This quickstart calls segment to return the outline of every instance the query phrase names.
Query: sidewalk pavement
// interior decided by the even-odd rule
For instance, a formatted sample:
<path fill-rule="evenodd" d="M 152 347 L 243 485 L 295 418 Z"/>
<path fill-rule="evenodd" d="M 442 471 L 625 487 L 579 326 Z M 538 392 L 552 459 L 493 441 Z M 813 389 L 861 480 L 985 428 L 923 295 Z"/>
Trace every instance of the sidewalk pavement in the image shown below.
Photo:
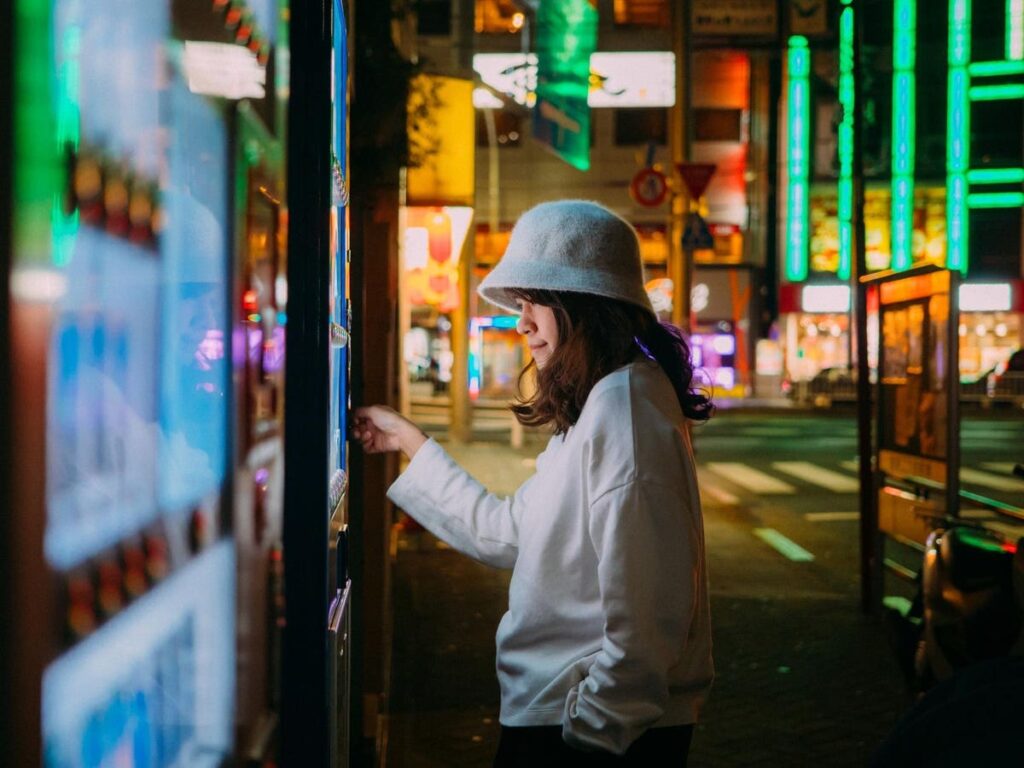
<path fill-rule="evenodd" d="M 909 703 L 881 625 L 862 616 L 852 579 L 838 584 L 817 574 L 812 565 L 799 571 L 756 544 L 745 528 L 742 511 L 718 506 L 708 498 L 704 507 L 717 678 L 694 736 L 689 765 L 694 767 L 767 766 L 863 766 Z M 497 742 L 499 693 L 494 670 L 494 632 L 506 608 L 509 573 L 490 569 L 454 552 L 424 532 L 401 534 L 394 577 L 395 624 L 387 768 L 431 768 L 435 766 L 490 766 Z M 532 460 L 542 445 L 533 440 L 519 450 L 495 442 L 446 446 L 458 461 L 494 492 L 510 493 L 533 472 Z"/>

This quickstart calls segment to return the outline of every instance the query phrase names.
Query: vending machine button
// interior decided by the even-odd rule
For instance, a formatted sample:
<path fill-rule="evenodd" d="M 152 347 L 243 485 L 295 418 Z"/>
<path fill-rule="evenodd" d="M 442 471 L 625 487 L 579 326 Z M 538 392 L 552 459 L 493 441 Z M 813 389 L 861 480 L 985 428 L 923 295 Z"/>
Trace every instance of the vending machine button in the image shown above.
<path fill-rule="evenodd" d="M 145 593 L 148 586 L 146 575 L 146 565 L 145 556 L 141 546 L 137 544 L 127 544 L 122 551 L 122 558 L 124 578 L 124 590 L 129 599 L 133 599 Z"/>
<path fill-rule="evenodd" d="M 167 557 L 167 546 L 165 541 L 157 535 L 150 535 L 145 538 L 146 572 L 152 582 L 158 581 L 164 578 L 169 572 L 169 565 Z"/>
<path fill-rule="evenodd" d="M 67 622 L 68 630 L 72 638 L 78 639 L 92 632 L 98 625 L 98 619 L 94 603 L 95 591 L 89 578 L 83 574 L 69 577 L 66 585 L 68 602 L 67 615 Z"/>
<path fill-rule="evenodd" d="M 124 607 L 125 601 L 122 591 L 122 572 L 120 567 L 114 559 L 100 561 L 97 569 L 98 587 L 98 604 L 103 615 L 108 618 L 118 612 Z"/>

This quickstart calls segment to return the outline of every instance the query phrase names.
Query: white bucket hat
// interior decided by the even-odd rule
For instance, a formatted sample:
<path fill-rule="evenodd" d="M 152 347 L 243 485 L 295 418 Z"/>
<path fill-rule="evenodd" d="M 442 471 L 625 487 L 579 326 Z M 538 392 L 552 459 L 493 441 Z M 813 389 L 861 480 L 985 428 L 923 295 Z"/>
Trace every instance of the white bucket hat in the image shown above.
<path fill-rule="evenodd" d="M 534 289 L 592 294 L 635 304 L 653 313 L 653 309 L 644 287 L 642 265 L 636 232 L 627 221 L 598 203 L 581 200 L 563 200 L 541 203 L 524 213 L 513 228 L 508 246 L 501 260 L 483 280 L 478 289 L 479 294 L 489 302 L 514 312 L 520 311 L 510 289 Z"/>

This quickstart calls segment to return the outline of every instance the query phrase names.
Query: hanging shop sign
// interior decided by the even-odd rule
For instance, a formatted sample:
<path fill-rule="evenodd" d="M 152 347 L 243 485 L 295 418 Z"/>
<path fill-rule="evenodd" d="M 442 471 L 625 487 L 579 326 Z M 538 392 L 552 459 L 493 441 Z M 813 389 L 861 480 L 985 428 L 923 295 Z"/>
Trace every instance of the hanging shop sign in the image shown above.
<path fill-rule="evenodd" d="M 815 37 L 826 36 L 829 32 L 828 15 L 829 0 L 789 0 L 788 7 L 789 21 L 788 34 Z"/>
<path fill-rule="evenodd" d="M 406 224 L 403 234 L 404 279 L 410 303 L 414 306 L 427 306 L 436 308 L 442 312 L 450 312 L 459 305 L 458 280 L 458 266 L 461 254 L 472 220 L 473 210 L 468 207 L 409 206 L 406 210 Z"/>
<path fill-rule="evenodd" d="M 464 79 L 422 74 L 414 77 L 410 88 L 408 108 L 408 125 L 411 161 L 407 177 L 407 200 L 410 205 L 435 205 L 468 206 L 473 204 L 475 187 L 474 164 L 475 153 L 474 134 L 473 82 Z"/>
<path fill-rule="evenodd" d="M 772 38 L 777 35 L 778 25 L 778 12 L 776 0 L 693 0 L 691 7 L 691 34 L 696 37 L 708 36 L 741 38 Z"/>
<path fill-rule="evenodd" d="M 598 13 L 588 0 L 565 0 L 560 3 L 541 3 L 536 16 L 536 47 L 538 54 L 536 102 L 533 113 L 533 134 L 537 142 L 548 147 L 566 162 L 579 170 L 586 171 L 590 166 L 590 114 L 588 102 L 590 75 L 590 58 L 596 47 L 597 39 Z"/>
<path fill-rule="evenodd" d="M 675 102 L 675 58 L 673 52 L 596 52 L 591 55 L 587 97 L 590 108 L 654 107 L 672 107 Z M 537 55 L 532 53 L 478 53 L 473 56 L 473 68 L 484 84 L 494 91 L 508 96 L 518 104 L 531 107 L 535 105 L 537 84 Z M 499 100 L 481 93 L 476 98 L 478 107 L 489 106 L 499 109 L 502 105 Z"/>
<path fill-rule="evenodd" d="M 665 201 L 668 191 L 667 181 L 665 175 L 655 168 L 645 167 L 636 173 L 629 186 L 630 195 L 635 202 L 646 207 L 657 207 Z"/>

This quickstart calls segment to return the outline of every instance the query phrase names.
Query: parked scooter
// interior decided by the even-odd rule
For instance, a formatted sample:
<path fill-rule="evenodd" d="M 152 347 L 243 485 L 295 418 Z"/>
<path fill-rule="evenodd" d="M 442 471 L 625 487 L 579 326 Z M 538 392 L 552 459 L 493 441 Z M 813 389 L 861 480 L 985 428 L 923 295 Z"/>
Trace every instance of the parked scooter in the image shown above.
<path fill-rule="evenodd" d="M 899 624 L 908 638 L 907 629 L 916 626 L 918 636 L 910 676 L 913 688 L 922 695 L 875 752 L 871 768 L 891 768 L 1021 764 L 1019 713 L 1024 709 L 1024 537 L 1015 540 L 962 519 L 944 518 L 943 525 L 928 536 L 921 573 L 920 592 L 910 614 L 917 613 L 917 622 Z M 1024 465 L 1017 464 L 1013 474 L 1024 478 Z"/>
<path fill-rule="evenodd" d="M 919 592 L 908 614 L 895 627 L 897 634 L 897 650 L 913 691 L 920 693 L 973 662 L 1024 653 L 1024 538 L 1013 538 L 986 528 L 978 523 L 960 518 L 942 517 L 927 539 L 920 575 Z M 1017 464 L 1013 473 L 1024 478 L 1024 465 Z"/>

